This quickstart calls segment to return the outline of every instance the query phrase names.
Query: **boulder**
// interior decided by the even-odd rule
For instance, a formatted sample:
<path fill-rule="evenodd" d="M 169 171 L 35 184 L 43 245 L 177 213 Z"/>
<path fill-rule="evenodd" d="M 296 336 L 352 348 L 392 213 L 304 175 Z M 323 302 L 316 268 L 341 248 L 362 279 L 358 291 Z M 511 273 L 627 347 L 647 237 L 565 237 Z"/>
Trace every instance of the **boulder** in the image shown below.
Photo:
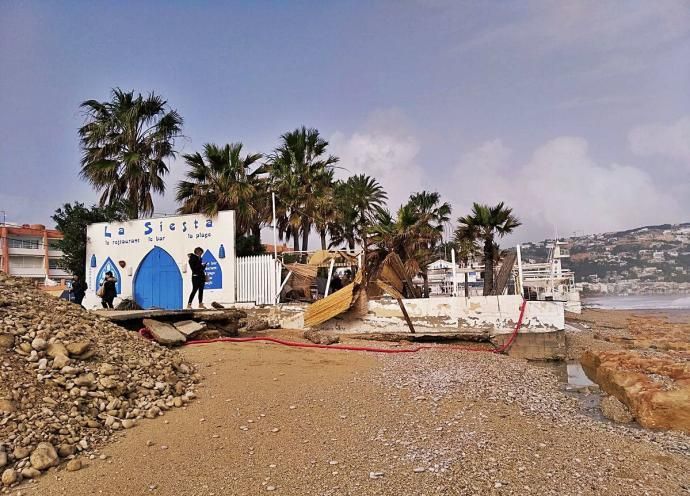
<path fill-rule="evenodd" d="M 173 326 L 167 323 L 161 322 L 154 319 L 144 319 L 143 322 L 144 326 L 148 329 L 155 340 L 159 343 L 165 345 L 180 345 L 186 342 L 186 337 Z"/>
<path fill-rule="evenodd" d="M 185 320 L 178 322 L 174 323 L 174 327 L 181 333 L 184 335 L 187 340 L 193 339 L 202 332 L 207 329 L 207 325 L 191 320 Z"/>
<path fill-rule="evenodd" d="M 634 418 L 644 427 L 652 429 L 671 429 L 690 433 L 690 368 L 681 356 L 658 353 L 642 352 L 631 350 L 623 351 L 586 351 L 581 358 L 581 363 L 585 372 L 589 378 L 598 384 L 603 391 L 615 397 L 628 407 Z"/>
<path fill-rule="evenodd" d="M 30 459 L 32 467 L 38 470 L 45 470 L 57 464 L 59 459 L 58 455 L 53 445 L 47 442 L 41 442 L 31 454 Z"/>

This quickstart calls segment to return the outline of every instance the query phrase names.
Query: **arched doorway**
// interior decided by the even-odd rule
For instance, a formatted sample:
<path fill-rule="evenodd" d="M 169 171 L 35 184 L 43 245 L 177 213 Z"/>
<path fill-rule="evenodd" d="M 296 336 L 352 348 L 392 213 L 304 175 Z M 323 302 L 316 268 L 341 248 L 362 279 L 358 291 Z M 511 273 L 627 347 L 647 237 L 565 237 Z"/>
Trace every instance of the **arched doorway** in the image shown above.
<path fill-rule="evenodd" d="M 181 309 L 183 304 L 182 277 L 176 262 L 168 252 L 159 247 L 154 247 L 142 260 L 137 270 L 134 281 L 134 294 L 135 300 L 142 308 Z"/>

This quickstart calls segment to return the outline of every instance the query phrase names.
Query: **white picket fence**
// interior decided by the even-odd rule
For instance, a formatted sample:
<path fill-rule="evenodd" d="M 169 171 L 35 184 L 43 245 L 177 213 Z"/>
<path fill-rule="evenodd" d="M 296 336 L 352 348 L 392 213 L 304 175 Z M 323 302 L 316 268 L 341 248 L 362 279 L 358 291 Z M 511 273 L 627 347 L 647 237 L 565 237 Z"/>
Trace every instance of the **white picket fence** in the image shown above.
<path fill-rule="evenodd" d="M 257 304 L 273 304 L 278 290 L 278 285 L 277 281 L 280 274 L 281 266 L 271 255 L 256 255 L 258 256 L 240 257 L 237 258 L 236 283 L 236 301 L 241 303 L 244 302 L 249 302 Z"/>

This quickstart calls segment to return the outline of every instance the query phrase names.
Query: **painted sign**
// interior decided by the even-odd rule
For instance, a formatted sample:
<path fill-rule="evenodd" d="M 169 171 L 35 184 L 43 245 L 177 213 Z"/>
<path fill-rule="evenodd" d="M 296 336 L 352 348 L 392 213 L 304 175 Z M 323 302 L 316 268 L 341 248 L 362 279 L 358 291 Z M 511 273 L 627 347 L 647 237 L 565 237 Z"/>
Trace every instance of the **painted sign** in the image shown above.
<path fill-rule="evenodd" d="M 87 251 L 86 255 L 89 290 L 83 304 L 88 308 L 100 307 L 100 300 L 95 293 L 107 270 L 116 273 L 119 299 L 132 298 L 144 307 L 178 308 L 185 304 L 192 289 L 192 277 L 187 255 L 200 246 L 204 252 L 202 259 L 206 263 L 209 279 L 205 288 L 213 292 L 213 300 L 222 303 L 235 303 L 235 230 L 234 211 L 221 211 L 213 218 L 200 214 L 92 224 L 87 228 Z"/>
<path fill-rule="evenodd" d="M 217 259 L 213 255 L 211 251 L 207 249 L 202 257 L 202 262 L 206 264 L 205 271 L 208 280 L 206 281 L 205 288 L 211 290 L 218 289 L 222 289 L 223 281 L 222 269 Z"/>

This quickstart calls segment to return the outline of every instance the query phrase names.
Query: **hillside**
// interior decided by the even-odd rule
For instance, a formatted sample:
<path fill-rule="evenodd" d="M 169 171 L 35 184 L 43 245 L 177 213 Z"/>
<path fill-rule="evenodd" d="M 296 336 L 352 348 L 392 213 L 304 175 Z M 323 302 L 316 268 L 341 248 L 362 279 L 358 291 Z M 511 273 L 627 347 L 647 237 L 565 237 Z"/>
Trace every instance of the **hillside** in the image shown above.
<path fill-rule="evenodd" d="M 641 227 L 624 231 L 578 236 L 563 239 L 569 246 L 571 257 L 563 260 L 564 267 L 572 269 L 576 275 L 576 282 L 581 283 L 584 291 L 632 294 L 643 293 L 690 292 L 690 223 L 672 225 L 668 224 Z M 535 243 L 526 243 L 522 245 L 523 257 L 526 261 L 544 261 L 548 254 L 547 246 L 549 240 Z"/>

